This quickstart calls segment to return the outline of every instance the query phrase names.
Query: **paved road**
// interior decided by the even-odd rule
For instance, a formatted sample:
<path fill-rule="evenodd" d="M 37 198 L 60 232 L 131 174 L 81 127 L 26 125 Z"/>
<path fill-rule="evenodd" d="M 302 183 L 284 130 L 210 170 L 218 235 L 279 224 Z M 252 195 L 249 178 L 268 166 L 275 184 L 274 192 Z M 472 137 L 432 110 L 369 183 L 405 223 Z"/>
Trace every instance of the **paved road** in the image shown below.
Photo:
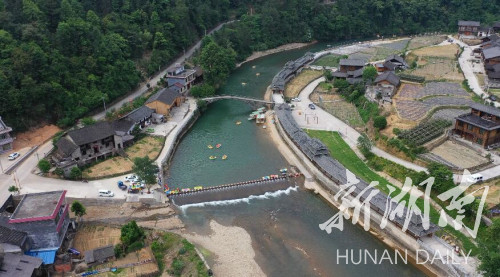
<path fill-rule="evenodd" d="M 353 149 L 357 149 L 357 138 L 362 135 L 350 126 L 324 110 L 317 106 L 315 110 L 312 110 L 307 106 L 313 102 L 309 98 L 309 97 L 319 83 L 325 81 L 324 76 L 312 82 L 303 89 L 298 97 L 302 100 L 296 103 L 297 109 L 293 113 L 294 118 L 299 125 L 303 128 L 321 130 L 336 131 L 340 133 L 349 146 Z M 385 158 L 413 170 L 427 172 L 426 168 L 417 165 L 394 156 L 374 146 L 371 151 L 378 156 Z"/>
<path fill-rule="evenodd" d="M 47 191 L 60 190 L 64 189 L 68 191 L 67 196 L 78 198 L 98 198 L 98 190 L 103 189 L 112 190 L 115 194 L 115 198 L 125 198 L 128 194 L 124 191 L 118 189 L 117 184 L 118 180 L 124 180 L 124 175 L 116 177 L 92 181 L 86 183 L 79 181 L 74 181 L 48 178 L 36 175 L 33 172 L 37 165 L 38 161 L 36 153 L 34 153 L 22 163 L 18 167 L 12 175 L 0 174 L 0 195 L 5 196 L 9 186 L 15 185 L 14 176 L 20 181 L 21 193 L 33 193 Z M 172 117 L 171 121 L 178 121 L 175 128 L 167 136 L 163 150 L 157 159 L 157 163 L 163 160 L 168 153 L 167 149 L 171 149 L 175 140 L 174 136 L 179 133 L 179 126 L 184 126 L 192 115 L 196 105 L 194 99 L 188 98 L 187 102 L 183 105 L 190 107 L 188 113 L 181 114 Z M 37 150 L 39 157 L 41 158 L 52 149 L 52 141 L 48 141 Z M 147 194 L 140 197 L 150 197 Z M 183 110 L 187 110 L 187 107 L 183 107 Z"/>
<path fill-rule="evenodd" d="M 488 97 L 488 96 L 481 87 L 473 70 L 470 60 L 472 51 L 479 46 L 469 46 L 461 41 L 457 40 L 452 37 L 448 37 L 453 40 L 453 42 L 458 44 L 459 46 L 464 48 L 464 50 L 459 58 L 459 63 L 464 75 L 468 82 L 469 86 L 475 94 L 479 96 L 484 99 Z M 500 102 L 494 102 L 495 107 L 500 107 Z M 485 101 L 489 103 L 492 102 L 488 99 Z"/>
<path fill-rule="evenodd" d="M 201 39 L 190 48 L 181 56 L 169 65 L 162 71 L 156 74 L 149 82 L 151 87 L 155 87 L 159 81 L 161 77 L 165 75 L 168 68 L 178 63 L 182 63 L 193 55 L 201 46 Z M 125 97 L 117 102 L 107 106 L 107 109 L 114 109 L 118 110 L 125 103 L 127 103 L 145 93 L 148 89 L 146 84 L 141 86 L 141 87 L 130 93 Z M 210 35 L 217 31 L 221 29 L 224 25 L 233 23 L 235 20 L 230 21 L 226 22 L 220 24 L 209 32 L 206 35 Z M 99 120 L 103 119 L 105 116 L 105 110 L 97 114 L 92 116 L 94 119 Z"/>

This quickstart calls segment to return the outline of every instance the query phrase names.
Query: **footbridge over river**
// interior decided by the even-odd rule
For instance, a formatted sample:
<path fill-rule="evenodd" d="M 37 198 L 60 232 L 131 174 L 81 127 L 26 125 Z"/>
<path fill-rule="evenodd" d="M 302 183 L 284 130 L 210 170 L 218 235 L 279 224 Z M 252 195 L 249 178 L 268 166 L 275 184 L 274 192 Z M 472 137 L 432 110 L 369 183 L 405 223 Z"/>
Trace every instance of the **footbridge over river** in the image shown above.
<path fill-rule="evenodd" d="M 231 99 L 234 100 L 242 101 L 251 105 L 253 106 L 251 107 L 256 107 L 262 105 L 270 105 L 270 108 L 271 107 L 275 106 L 273 101 L 268 101 L 261 99 L 251 97 L 234 95 L 218 95 L 216 96 L 203 98 L 201 99 L 205 101 L 208 103 L 212 103 L 221 100 Z"/>
<path fill-rule="evenodd" d="M 219 201 L 224 201 L 238 199 L 244 199 L 252 196 L 264 195 L 270 192 L 274 192 L 287 189 L 291 187 L 298 187 L 303 181 L 302 175 L 297 173 L 291 173 L 279 176 L 275 175 L 267 176 L 260 179 L 230 184 L 194 189 L 186 189 L 176 192 L 168 191 L 167 195 L 171 202 L 178 206 L 200 203 Z"/>

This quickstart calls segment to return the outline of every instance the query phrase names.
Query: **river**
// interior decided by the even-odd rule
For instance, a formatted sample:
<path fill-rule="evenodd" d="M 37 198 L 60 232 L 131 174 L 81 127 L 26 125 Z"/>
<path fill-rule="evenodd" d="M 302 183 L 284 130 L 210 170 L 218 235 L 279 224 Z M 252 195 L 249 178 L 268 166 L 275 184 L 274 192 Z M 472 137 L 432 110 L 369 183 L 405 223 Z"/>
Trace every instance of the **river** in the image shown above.
<path fill-rule="evenodd" d="M 212 219 L 225 226 L 238 226 L 244 228 L 251 236 L 257 262 L 267 276 L 426 276 L 412 265 L 392 264 L 386 261 L 380 264 L 369 263 L 356 265 L 350 262 L 346 265 L 344 260 L 337 264 L 337 253 L 344 254 L 346 250 L 366 250 L 372 253 L 378 252 L 379 257 L 388 248 L 375 237 L 358 226 L 344 220 L 344 231 L 336 230 L 330 234 L 320 230 L 318 226 L 337 212 L 318 197 L 299 186 L 273 197 L 259 197 L 243 202 L 196 206 L 183 210 L 181 217 L 188 231 L 199 233 L 206 233 L 208 222 Z M 260 178 L 265 175 L 276 174 L 280 168 L 288 165 L 264 130 L 246 119 L 252 110 L 247 104 L 231 100 L 225 100 L 211 104 L 181 141 L 174 155 L 166 177 L 169 187 L 193 187 L 197 185 L 210 186 Z M 304 48 L 270 55 L 244 64 L 232 73 L 227 82 L 218 93 L 244 95 L 262 98 L 273 77 L 287 61 L 300 57 L 307 51 L 316 51 L 326 48 L 323 43 Z M 221 143 L 220 149 L 209 149 L 206 145 L 215 145 Z M 217 160 L 208 160 L 210 155 L 218 156 Z M 219 159 L 224 154 L 228 156 L 227 160 Z M 241 120 L 240 126 L 234 123 Z"/>

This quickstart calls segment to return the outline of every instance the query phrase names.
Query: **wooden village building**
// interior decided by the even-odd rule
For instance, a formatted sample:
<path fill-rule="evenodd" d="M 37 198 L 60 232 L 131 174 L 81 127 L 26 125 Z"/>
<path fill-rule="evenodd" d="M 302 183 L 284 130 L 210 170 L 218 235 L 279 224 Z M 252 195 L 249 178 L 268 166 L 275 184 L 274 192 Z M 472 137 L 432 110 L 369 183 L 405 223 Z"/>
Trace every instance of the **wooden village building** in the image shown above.
<path fill-rule="evenodd" d="M 500 145 L 500 110 L 494 107 L 484 105 L 476 103 L 471 105 L 471 113 L 461 115 L 456 118 L 454 133 L 464 139 L 473 142 L 482 146 L 485 148 L 495 145 Z"/>

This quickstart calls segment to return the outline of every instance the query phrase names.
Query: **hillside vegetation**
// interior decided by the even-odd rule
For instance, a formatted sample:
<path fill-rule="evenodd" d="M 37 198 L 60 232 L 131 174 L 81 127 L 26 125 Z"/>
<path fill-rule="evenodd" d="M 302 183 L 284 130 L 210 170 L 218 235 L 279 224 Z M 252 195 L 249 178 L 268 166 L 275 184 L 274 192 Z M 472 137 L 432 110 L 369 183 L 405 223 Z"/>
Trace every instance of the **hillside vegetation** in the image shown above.
<path fill-rule="evenodd" d="M 330 42 L 374 37 L 378 34 L 387 36 L 435 31 L 455 30 L 457 19 L 478 20 L 491 23 L 500 12 L 499 5 L 496 1 L 476 0 L 431 0 L 427 1 L 397 0 L 378 1 L 366 0 L 355 1 L 338 0 L 332 5 L 322 5 L 320 0 L 263 1 L 259 0 L 102 0 L 13 0 L 0 2 L 0 108 L 0 114 L 7 123 L 19 131 L 38 124 L 42 121 L 58 123 L 62 127 L 74 125 L 75 120 L 102 105 L 103 99 L 108 102 L 125 94 L 175 57 L 218 23 L 237 17 L 240 21 L 227 27 L 215 35 L 216 43 L 226 49 L 234 49 L 235 57 L 234 62 L 240 61 L 255 51 L 268 49 L 290 42 L 304 42 L 316 39 Z"/>

